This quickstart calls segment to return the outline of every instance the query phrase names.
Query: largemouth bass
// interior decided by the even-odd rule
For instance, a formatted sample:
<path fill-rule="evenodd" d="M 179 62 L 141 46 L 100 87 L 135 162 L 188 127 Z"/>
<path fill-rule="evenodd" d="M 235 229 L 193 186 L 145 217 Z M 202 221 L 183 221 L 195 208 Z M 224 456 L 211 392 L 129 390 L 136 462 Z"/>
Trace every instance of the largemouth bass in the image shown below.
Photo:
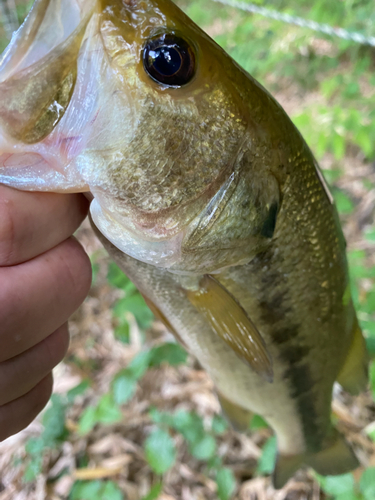
<path fill-rule="evenodd" d="M 262 416 L 277 433 L 278 455 L 274 476 L 275 487 L 280 488 L 302 464 L 309 465 L 322 474 L 341 474 L 359 465 L 350 448 L 330 422 L 332 390 L 335 380 L 353 395 L 366 387 L 367 378 L 367 355 L 350 294 L 344 239 L 332 198 L 313 155 L 283 109 L 263 87 L 251 77 L 169 0 L 37 0 L 28 18 L 12 40 L 0 63 L 0 182 L 22 190 L 92 193 L 91 220 L 105 248 L 145 297 L 154 312 L 199 361 L 214 380 L 225 413 L 237 427 L 246 429 L 252 411 Z"/>

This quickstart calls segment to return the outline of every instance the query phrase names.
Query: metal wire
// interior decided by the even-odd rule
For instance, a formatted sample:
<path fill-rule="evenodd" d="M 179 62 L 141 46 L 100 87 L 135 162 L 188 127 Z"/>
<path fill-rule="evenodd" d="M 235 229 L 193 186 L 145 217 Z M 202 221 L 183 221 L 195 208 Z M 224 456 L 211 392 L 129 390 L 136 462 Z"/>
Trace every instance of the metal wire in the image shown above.
<path fill-rule="evenodd" d="M 233 7 L 244 11 L 261 15 L 265 17 L 306 28 L 332 36 L 336 36 L 343 39 L 352 41 L 364 45 L 369 45 L 375 47 L 375 36 L 366 36 L 360 33 L 348 31 L 342 28 L 332 26 L 325 24 L 321 24 L 310 20 L 269 9 L 250 3 L 246 3 L 236 0 L 212 0 L 215 2 L 227 6 Z"/>
<path fill-rule="evenodd" d="M 17 14 L 16 5 L 15 0 L 0 0 L 0 21 L 4 29 L 7 38 L 10 40 L 14 31 L 18 30 L 19 24 Z"/>
<path fill-rule="evenodd" d="M 342 28 L 319 23 L 299 17 L 280 12 L 262 7 L 255 4 L 246 3 L 236 0 L 212 0 L 223 5 L 233 7 L 248 12 L 261 15 L 265 17 L 291 24 L 306 28 L 332 36 L 336 36 L 343 39 L 352 41 L 361 44 L 375 47 L 375 36 L 366 36 L 360 33 L 348 31 Z M 15 0 L 0 0 L 0 19 L 7 37 L 9 41 L 14 31 L 18 30 L 19 24 L 16 12 L 16 7 Z"/>

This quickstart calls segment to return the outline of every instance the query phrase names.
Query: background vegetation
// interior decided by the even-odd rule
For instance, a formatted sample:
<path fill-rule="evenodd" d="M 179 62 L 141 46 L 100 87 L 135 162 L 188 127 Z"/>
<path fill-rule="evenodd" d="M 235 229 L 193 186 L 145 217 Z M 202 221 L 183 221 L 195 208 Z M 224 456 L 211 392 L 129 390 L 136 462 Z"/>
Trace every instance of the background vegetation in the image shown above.
<path fill-rule="evenodd" d="M 108 262 L 86 228 L 79 233 L 92 258 L 94 273 L 93 289 L 87 302 L 72 322 L 72 347 L 60 378 L 70 380 L 69 389 L 59 387 L 42 419 L 43 427 L 26 432 L 16 446 L 2 449 L 4 463 L 3 494 L 0 481 L 0 500 L 27 493 L 27 498 L 68 498 L 72 500 L 94 500 L 198 498 L 276 498 L 265 477 L 272 471 L 275 457 L 275 439 L 261 418 L 254 417 L 247 442 L 230 430 L 204 388 L 206 403 L 196 401 L 192 392 L 184 393 L 187 383 L 209 384 L 199 368 L 153 319 L 142 298 L 130 281 L 112 264 Z M 208 0 L 180 0 L 179 5 L 247 70 L 281 101 L 315 153 L 331 186 L 342 220 L 347 239 L 354 300 L 371 355 L 375 355 L 375 232 L 374 219 L 375 195 L 375 48 L 315 33 L 309 30 L 226 7 Z M 339 393 L 332 408 L 338 425 L 355 447 L 363 465 L 359 471 L 339 477 L 323 478 L 310 472 L 298 477 L 277 498 L 333 498 L 337 500 L 373 500 L 375 495 L 375 410 L 371 396 L 375 391 L 375 365 L 372 361 L 370 393 L 355 399 Z M 257 4 L 306 18 L 375 36 L 375 12 L 373 0 L 344 0 L 333 2 L 318 0 L 256 0 Z M 126 438 L 127 451 L 117 463 L 103 443 L 104 436 L 115 436 L 111 451 L 120 435 Z M 179 386 L 184 397 L 175 396 L 166 403 L 153 392 Z M 16 9 L 21 22 L 30 4 L 19 1 Z M 0 37 L 0 50 L 7 46 L 4 31 Z M 37 496 L 41 475 L 45 496 Z M 246 473 L 236 461 L 247 464 Z M 235 445 L 239 458 L 230 452 Z M 125 459 L 131 455 L 132 466 Z"/>

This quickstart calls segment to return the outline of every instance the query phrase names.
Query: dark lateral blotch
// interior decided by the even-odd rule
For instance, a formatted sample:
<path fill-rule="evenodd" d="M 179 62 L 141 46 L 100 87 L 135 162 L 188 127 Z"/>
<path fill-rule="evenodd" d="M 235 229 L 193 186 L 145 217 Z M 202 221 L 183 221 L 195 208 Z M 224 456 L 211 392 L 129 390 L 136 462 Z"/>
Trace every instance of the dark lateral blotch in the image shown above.
<path fill-rule="evenodd" d="M 290 325 L 290 326 L 283 328 L 277 330 L 272 333 L 272 338 L 273 342 L 279 345 L 286 343 L 297 337 L 299 332 L 299 326 L 297 325 Z"/>

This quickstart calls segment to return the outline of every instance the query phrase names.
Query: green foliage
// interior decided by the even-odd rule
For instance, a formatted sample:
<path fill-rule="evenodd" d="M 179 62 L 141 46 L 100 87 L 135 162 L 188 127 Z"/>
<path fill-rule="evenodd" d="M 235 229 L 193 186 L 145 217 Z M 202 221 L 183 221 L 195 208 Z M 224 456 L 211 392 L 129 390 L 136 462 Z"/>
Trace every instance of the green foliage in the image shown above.
<path fill-rule="evenodd" d="M 112 393 L 108 393 L 103 395 L 95 406 L 88 406 L 83 412 L 79 420 L 78 429 L 79 433 L 83 435 L 91 431 L 95 425 L 100 423 L 105 424 L 111 424 L 120 421 L 122 417 L 122 414 L 118 404 L 115 399 Z"/>
<path fill-rule="evenodd" d="M 375 361 L 372 361 L 370 365 L 370 368 L 369 373 L 371 386 L 373 399 L 375 400 Z M 375 440 L 375 430 L 374 430 L 372 435 L 374 440 Z M 374 340 L 374 337 L 371 337 L 367 340 Z M 371 345 L 370 343 L 370 347 L 371 349 Z"/>
<path fill-rule="evenodd" d="M 104 481 L 97 480 L 93 481 L 76 481 L 73 486 L 68 500 L 124 500 L 124 496 L 117 484 L 112 481 Z"/>
<path fill-rule="evenodd" d="M 31 8 L 31 7 L 34 2 L 34 0 L 30 0 L 22 2 L 17 2 L 16 9 L 16 13 L 19 24 L 20 26 L 23 21 Z M 3 33 L 1 31 L 2 26 L 6 24 L 6 19 L 1 19 L 0 17 L 0 56 L 1 54 L 8 44 L 9 40 L 3 36 L 2 38 Z"/>
<path fill-rule="evenodd" d="M 88 379 L 84 379 L 76 386 L 68 391 L 66 396 L 67 396 L 68 403 L 72 404 L 77 396 L 83 395 L 90 386 L 91 384 L 89 380 Z"/>
<path fill-rule="evenodd" d="M 116 377 L 113 382 L 113 388 L 114 398 L 117 404 L 121 405 L 127 402 L 134 394 L 136 390 L 137 384 L 137 379 L 132 376 L 133 375 L 126 370 L 121 371 L 123 372 L 118 373 Z"/>
<path fill-rule="evenodd" d="M 263 447 L 262 454 L 260 458 L 258 463 L 257 470 L 258 474 L 270 474 L 274 469 L 276 459 L 277 449 L 277 445 L 276 438 L 277 437 L 273 436 L 268 439 Z"/>
<path fill-rule="evenodd" d="M 362 496 L 352 474 L 346 474 L 335 476 L 326 476 L 326 477 L 315 474 L 316 478 L 320 484 L 322 489 L 328 496 L 328 498 L 331 498 L 335 500 L 368 500 Z"/>
<path fill-rule="evenodd" d="M 162 429 L 155 429 L 147 438 L 145 444 L 145 451 L 147 460 L 153 471 L 157 474 L 163 474 L 174 464 L 176 457 L 176 453 L 174 443 L 168 432 Z"/>
<path fill-rule="evenodd" d="M 31 8 L 34 2 L 34 0 L 27 0 L 29 1 L 23 3 L 19 3 L 17 6 L 17 15 L 19 23 L 20 24 L 21 24 L 27 15 Z"/>
<path fill-rule="evenodd" d="M 228 424 L 226 420 L 220 415 L 215 414 L 212 421 L 212 432 L 217 435 L 220 435 L 227 431 L 228 427 Z"/>
<path fill-rule="evenodd" d="M 216 436 L 221 434 L 227 429 L 227 422 L 220 416 L 214 416 L 211 423 L 211 428 L 206 430 L 202 418 L 194 412 L 190 412 L 183 410 L 178 410 L 174 413 L 162 412 L 153 408 L 150 412 L 150 417 L 160 430 L 165 431 L 173 431 L 177 432 L 183 436 L 193 457 L 198 460 L 206 462 L 209 469 L 214 476 L 216 480 L 218 491 L 218 495 L 221 500 L 228 500 L 234 491 L 235 487 L 235 479 L 232 472 L 228 469 L 223 467 L 221 458 L 217 454 L 217 447 Z"/>
<path fill-rule="evenodd" d="M 362 493 L 365 500 L 373 500 L 375 497 L 375 468 L 373 467 L 365 470 L 362 475 L 360 481 L 360 489 Z"/>
<path fill-rule="evenodd" d="M 191 443 L 190 450 L 193 456 L 199 460 L 208 460 L 214 456 L 216 452 L 216 440 L 212 435 L 208 434 L 204 434 L 201 438 Z"/>
<path fill-rule="evenodd" d="M 128 368 L 120 371 L 115 377 L 113 383 L 113 390 L 115 401 L 119 404 L 123 404 L 129 400 L 133 395 L 135 393 L 137 381 L 142 377 L 150 365 L 152 357 L 152 351 L 143 351 L 133 359 Z"/>
<path fill-rule="evenodd" d="M 250 423 L 250 429 L 254 431 L 255 431 L 259 429 L 267 428 L 269 427 L 267 423 L 263 418 L 258 415 L 254 415 Z"/>
<path fill-rule="evenodd" d="M 330 476 L 324 477 L 316 474 L 316 477 L 321 486 L 322 490 L 331 498 L 335 500 L 373 500 L 375 497 L 375 468 L 371 467 L 363 472 L 359 481 L 357 483 L 352 473 L 336 476 Z"/>
<path fill-rule="evenodd" d="M 375 267 L 368 266 L 368 256 L 364 250 L 353 250 L 348 253 L 349 266 L 352 282 L 352 295 L 358 314 L 360 324 L 366 337 L 366 341 L 370 354 L 375 354 L 375 293 L 374 289 L 375 281 Z M 359 286 L 362 279 L 371 280 L 372 285 L 371 289 L 361 289 L 361 293 L 359 293 Z M 373 393 L 375 394 L 375 379 L 372 384 Z"/>
<path fill-rule="evenodd" d="M 373 228 L 367 228 L 365 231 L 365 238 L 370 242 L 374 242 L 375 244 L 375 227 Z"/>
<path fill-rule="evenodd" d="M 96 407 L 92 406 L 88 406 L 83 412 L 80 417 L 79 424 L 78 429 L 79 427 L 79 433 L 83 435 L 86 434 L 92 430 L 98 421 L 96 415 Z"/>
<path fill-rule="evenodd" d="M 148 350 L 144 350 L 134 357 L 128 367 L 121 370 L 114 376 L 112 383 L 111 391 L 100 398 L 97 404 L 86 407 L 81 416 L 79 421 L 78 428 L 79 433 L 83 435 L 88 433 L 98 424 L 111 424 L 121 420 L 122 415 L 120 406 L 126 403 L 132 398 L 136 391 L 138 382 L 144 375 L 149 368 L 158 366 L 162 363 L 168 363 L 172 365 L 177 365 L 186 362 L 186 353 L 181 347 L 174 344 L 166 343 Z"/>
<path fill-rule="evenodd" d="M 337 189 L 333 189 L 331 190 L 335 200 L 336 206 L 339 212 L 344 215 L 345 214 L 349 214 L 353 211 L 354 207 L 353 203 L 347 194 L 346 194 L 341 190 Z"/>
<path fill-rule="evenodd" d="M 114 332 L 115 338 L 124 344 L 128 344 L 129 343 L 130 329 L 129 323 L 124 318 L 121 323 L 116 326 Z"/>
<path fill-rule="evenodd" d="M 63 441 L 67 438 L 68 432 L 65 426 L 65 418 L 66 412 L 70 405 L 74 402 L 74 398 L 85 391 L 88 386 L 86 383 L 81 383 L 70 391 L 64 397 L 57 394 L 53 394 L 50 401 L 50 405 L 43 415 L 43 423 L 44 429 L 42 433 L 39 437 L 33 437 L 28 440 L 25 447 L 26 456 L 24 477 L 23 478 L 25 482 L 30 482 L 35 480 L 37 476 L 41 473 L 43 464 L 43 458 L 47 451 L 59 447 Z"/>
<path fill-rule="evenodd" d="M 120 341 L 128 344 L 129 340 L 130 327 L 128 321 L 128 314 L 133 315 L 140 329 L 145 330 L 151 326 L 153 319 L 153 314 L 147 306 L 142 296 L 138 291 L 135 286 L 118 267 L 115 263 L 110 263 L 107 276 L 108 282 L 114 287 L 123 291 L 124 297 L 118 300 L 113 309 L 113 313 L 117 324 L 115 328 L 115 337 Z"/>
<path fill-rule="evenodd" d="M 159 496 L 162 491 L 163 486 L 162 483 L 157 483 L 152 487 L 150 491 L 146 496 L 141 499 L 143 500 L 157 500 Z"/>
<path fill-rule="evenodd" d="M 202 418 L 194 412 L 188 412 L 184 410 L 179 410 L 172 414 L 165 412 L 160 412 L 154 409 L 150 413 L 151 418 L 155 423 L 170 427 L 180 433 L 186 440 L 188 442 L 191 453 L 199 459 L 201 454 L 202 453 L 212 456 L 214 450 L 212 450 L 212 442 L 209 438 L 212 434 L 207 434 L 204 427 Z M 199 444 L 204 441 L 203 449 L 199 447 Z"/>
<path fill-rule="evenodd" d="M 232 496 L 235 490 L 236 486 L 235 478 L 233 472 L 229 468 L 221 467 L 217 472 L 216 476 L 216 480 L 218 491 L 218 496 L 220 500 L 229 500 Z"/>
<path fill-rule="evenodd" d="M 138 293 L 133 293 L 132 295 L 124 297 L 118 301 L 114 308 L 114 314 L 119 318 L 123 317 L 127 312 L 132 313 L 141 329 L 146 329 L 150 327 L 153 320 L 153 316 L 151 312 L 148 308 L 142 296 Z"/>
<path fill-rule="evenodd" d="M 157 367 L 164 363 L 168 363 L 169 365 L 174 366 L 185 363 L 187 359 L 187 354 L 185 350 L 178 344 L 172 343 L 166 343 L 152 349 L 151 354 L 150 366 Z"/>
<path fill-rule="evenodd" d="M 336 497 L 345 494 L 353 492 L 355 484 L 353 476 L 351 473 L 337 476 L 317 476 L 320 483 L 324 491 L 328 494 Z"/>
<path fill-rule="evenodd" d="M 110 285 L 115 288 L 119 288 L 125 292 L 134 293 L 136 292 L 136 287 L 114 262 L 111 262 L 108 268 L 107 279 Z"/>
<path fill-rule="evenodd" d="M 99 263 L 99 259 L 102 253 L 102 250 L 100 250 L 93 252 L 90 256 L 89 255 L 91 264 L 92 272 L 92 287 L 96 284 L 98 272 L 100 267 Z"/>

